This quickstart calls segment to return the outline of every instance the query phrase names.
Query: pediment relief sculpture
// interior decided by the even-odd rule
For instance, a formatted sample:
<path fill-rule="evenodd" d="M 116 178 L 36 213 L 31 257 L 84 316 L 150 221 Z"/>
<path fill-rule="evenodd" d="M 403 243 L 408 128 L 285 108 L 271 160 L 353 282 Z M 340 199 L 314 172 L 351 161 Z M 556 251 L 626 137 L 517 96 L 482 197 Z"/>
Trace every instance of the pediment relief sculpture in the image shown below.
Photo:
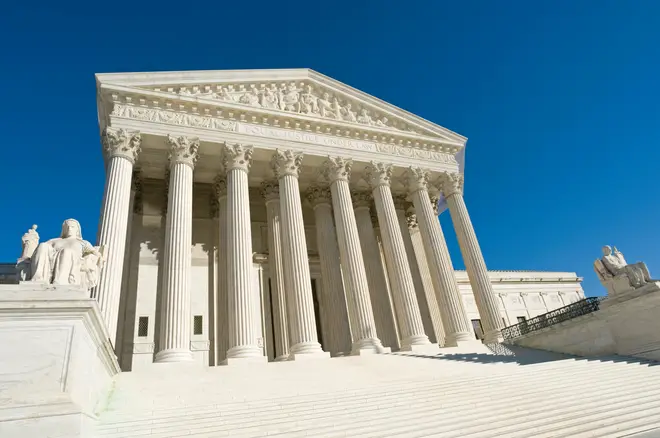
<path fill-rule="evenodd" d="M 386 129 L 408 132 L 420 135 L 431 135 L 414 128 L 403 122 L 391 120 L 383 114 L 356 101 L 348 99 L 342 95 L 338 95 L 316 85 L 305 82 L 282 82 L 266 84 L 242 84 L 238 85 L 226 84 L 170 87 L 164 89 L 156 87 L 151 88 L 155 91 L 164 91 L 182 96 L 204 98 L 271 110 L 275 110 L 301 114 Z"/>
<path fill-rule="evenodd" d="M 104 253 L 106 248 L 94 246 L 82 238 L 80 223 L 74 219 L 68 219 L 63 222 L 60 236 L 39 244 L 39 237 L 35 226 L 23 236 L 23 253 L 21 257 L 25 261 L 29 260 L 29 263 L 23 263 L 23 270 L 19 272 L 19 280 L 56 285 L 77 285 L 89 290 L 98 284 L 100 273 L 103 268 L 105 260 Z"/>
<path fill-rule="evenodd" d="M 602 247 L 603 257 L 594 262 L 594 268 L 602 285 L 605 287 L 610 295 L 616 294 L 633 289 L 638 289 L 644 287 L 647 283 L 655 282 L 651 278 L 646 264 L 642 262 L 628 264 L 623 255 L 616 247 L 612 247 L 606 245 Z"/>

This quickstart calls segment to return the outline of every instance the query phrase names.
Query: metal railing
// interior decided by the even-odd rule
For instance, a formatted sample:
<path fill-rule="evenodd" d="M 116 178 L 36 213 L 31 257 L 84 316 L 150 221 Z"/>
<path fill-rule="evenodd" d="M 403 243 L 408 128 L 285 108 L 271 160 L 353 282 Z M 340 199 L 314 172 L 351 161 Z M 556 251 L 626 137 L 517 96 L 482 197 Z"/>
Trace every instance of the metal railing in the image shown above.
<path fill-rule="evenodd" d="M 502 329 L 502 334 L 504 339 L 511 339 L 566 321 L 570 320 L 577 317 L 598 311 L 600 307 L 600 303 L 603 297 L 589 297 L 530 319 Z"/>

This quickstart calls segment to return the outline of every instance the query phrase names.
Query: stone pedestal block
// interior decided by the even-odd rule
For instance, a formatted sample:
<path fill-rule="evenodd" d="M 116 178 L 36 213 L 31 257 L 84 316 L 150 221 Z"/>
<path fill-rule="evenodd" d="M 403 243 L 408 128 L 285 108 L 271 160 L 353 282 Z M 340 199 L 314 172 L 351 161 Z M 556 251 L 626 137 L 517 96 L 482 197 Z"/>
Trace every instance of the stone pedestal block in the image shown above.
<path fill-rule="evenodd" d="M 90 437 L 90 428 L 95 421 L 97 413 L 103 409 L 109 395 L 113 379 L 120 369 L 97 303 L 85 290 L 75 287 L 23 283 L 19 285 L 0 285 L 0 351 L 4 352 L 0 357 L 0 437 Z"/>

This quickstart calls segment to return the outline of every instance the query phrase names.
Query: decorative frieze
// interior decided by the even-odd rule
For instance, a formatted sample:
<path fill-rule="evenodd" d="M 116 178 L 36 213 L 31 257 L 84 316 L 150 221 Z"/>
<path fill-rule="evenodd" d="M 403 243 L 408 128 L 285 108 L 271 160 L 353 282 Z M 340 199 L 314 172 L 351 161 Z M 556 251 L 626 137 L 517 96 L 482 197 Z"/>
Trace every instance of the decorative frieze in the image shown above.
<path fill-rule="evenodd" d="M 107 159 L 118 156 L 128 159 L 131 163 L 135 163 L 140 152 L 141 137 L 139 132 L 129 132 L 123 129 L 119 129 L 111 127 L 106 127 L 101 136 L 104 155 Z"/>

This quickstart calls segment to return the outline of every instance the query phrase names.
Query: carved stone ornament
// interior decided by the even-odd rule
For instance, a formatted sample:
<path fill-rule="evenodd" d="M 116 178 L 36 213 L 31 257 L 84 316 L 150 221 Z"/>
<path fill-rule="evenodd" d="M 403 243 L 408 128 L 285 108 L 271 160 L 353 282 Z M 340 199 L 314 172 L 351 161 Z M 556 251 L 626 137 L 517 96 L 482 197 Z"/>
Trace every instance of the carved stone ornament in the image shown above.
<path fill-rule="evenodd" d="M 463 189 L 464 177 L 462 174 L 450 172 L 442 173 L 438 179 L 438 185 L 443 194 L 447 198 L 456 194 L 462 195 Z"/>
<path fill-rule="evenodd" d="M 322 175 L 331 184 L 337 180 L 349 181 L 351 175 L 352 163 L 351 159 L 340 157 L 329 157 L 323 164 Z"/>
<path fill-rule="evenodd" d="M 271 160 L 271 167 L 275 175 L 278 179 L 286 175 L 290 175 L 298 178 L 301 170 L 303 157 L 303 153 L 290 150 L 283 150 L 277 149 Z"/>
<path fill-rule="evenodd" d="M 22 237 L 22 252 L 20 257 L 17 261 L 16 268 L 16 273 L 19 281 L 25 281 L 29 279 L 30 275 L 30 270 L 31 258 L 35 251 L 39 243 L 40 236 L 37 232 L 37 225 L 33 225 Z"/>
<path fill-rule="evenodd" d="M 283 82 L 268 84 L 227 84 L 192 86 L 183 86 L 176 90 L 172 88 L 170 92 L 183 96 L 222 101 L 242 105 L 276 111 L 295 113 L 392 130 L 396 130 L 418 134 L 424 134 L 420 131 L 402 122 L 391 121 L 385 114 L 381 114 L 362 106 L 360 102 L 350 99 L 308 82 Z"/>
<path fill-rule="evenodd" d="M 239 144 L 234 144 L 226 143 L 223 152 L 223 165 L 227 172 L 237 169 L 248 172 L 251 166 L 252 160 L 253 148 Z"/>
<path fill-rule="evenodd" d="M 167 166 L 164 173 L 164 179 L 163 198 L 161 212 L 162 216 L 165 216 L 167 212 L 169 200 L 169 196 L 170 174 L 170 170 Z"/>
<path fill-rule="evenodd" d="M 409 209 L 406 213 L 406 219 L 408 228 L 412 230 L 416 229 L 418 227 L 418 223 L 416 213 L 412 210 Z"/>
<path fill-rule="evenodd" d="M 370 208 L 373 201 L 373 197 L 371 192 L 366 191 L 352 190 L 351 195 L 354 209 L 363 208 Z"/>
<path fill-rule="evenodd" d="M 408 189 L 411 194 L 419 190 L 428 190 L 429 174 L 430 173 L 426 170 L 415 166 L 411 166 L 408 170 L 404 176 L 404 182 Z"/>
<path fill-rule="evenodd" d="M 280 199 L 280 190 L 278 181 L 274 180 L 270 180 L 262 182 L 261 187 L 261 192 L 260 190 L 261 195 L 265 200 L 267 202 L 272 201 L 276 201 Z"/>
<path fill-rule="evenodd" d="M 107 159 L 114 157 L 120 157 L 125 158 L 135 164 L 141 149 L 141 138 L 140 133 L 136 132 L 129 133 L 127 130 L 110 127 L 106 127 L 102 134 L 102 144 L 104 153 Z"/>
<path fill-rule="evenodd" d="M 614 295 L 635 289 L 639 289 L 657 281 L 651 279 L 649 271 L 645 263 L 641 262 L 630 264 L 627 263 L 622 253 L 615 246 L 613 249 L 609 246 L 602 246 L 603 257 L 594 262 L 594 268 L 601 283 L 607 290 L 609 295 Z"/>
<path fill-rule="evenodd" d="M 222 198 L 227 196 L 227 183 L 226 179 L 224 175 L 217 175 L 214 179 L 213 185 L 214 191 L 214 196 L 218 199 Z"/>
<path fill-rule="evenodd" d="M 168 142 L 170 150 L 169 155 L 170 165 L 179 164 L 177 163 L 185 164 L 194 168 L 195 165 L 198 159 L 199 139 L 197 138 L 192 138 L 184 136 L 175 137 L 171 135 L 168 135 Z"/>
<path fill-rule="evenodd" d="M 373 228 L 375 229 L 379 229 L 380 227 L 377 214 L 374 207 L 370 209 L 370 214 Z"/>
<path fill-rule="evenodd" d="M 83 240 L 79 222 L 74 219 L 68 219 L 63 222 L 60 237 L 49 240 L 38 245 L 31 258 L 30 275 L 26 280 L 41 283 L 59 285 L 77 285 L 87 290 L 91 289 L 98 284 L 100 273 L 103 268 L 105 260 L 105 248 L 91 245 L 88 241 Z"/>
<path fill-rule="evenodd" d="M 328 186 L 314 185 L 310 186 L 306 193 L 306 198 L 314 208 L 318 205 L 332 205 L 331 191 Z"/>
<path fill-rule="evenodd" d="M 372 188 L 374 188 L 383 185 L 390 186 L 393 167 L 392 165 L 372 161 L 367 167 L 365 173 L 365 178 Z"/>
<path fill-rule="evenodd" d="M 438 216 L 439 214 L 439 202 L 440 198 L 438 193 L 429 193 L 429 198 L 435 215 Z"/>

